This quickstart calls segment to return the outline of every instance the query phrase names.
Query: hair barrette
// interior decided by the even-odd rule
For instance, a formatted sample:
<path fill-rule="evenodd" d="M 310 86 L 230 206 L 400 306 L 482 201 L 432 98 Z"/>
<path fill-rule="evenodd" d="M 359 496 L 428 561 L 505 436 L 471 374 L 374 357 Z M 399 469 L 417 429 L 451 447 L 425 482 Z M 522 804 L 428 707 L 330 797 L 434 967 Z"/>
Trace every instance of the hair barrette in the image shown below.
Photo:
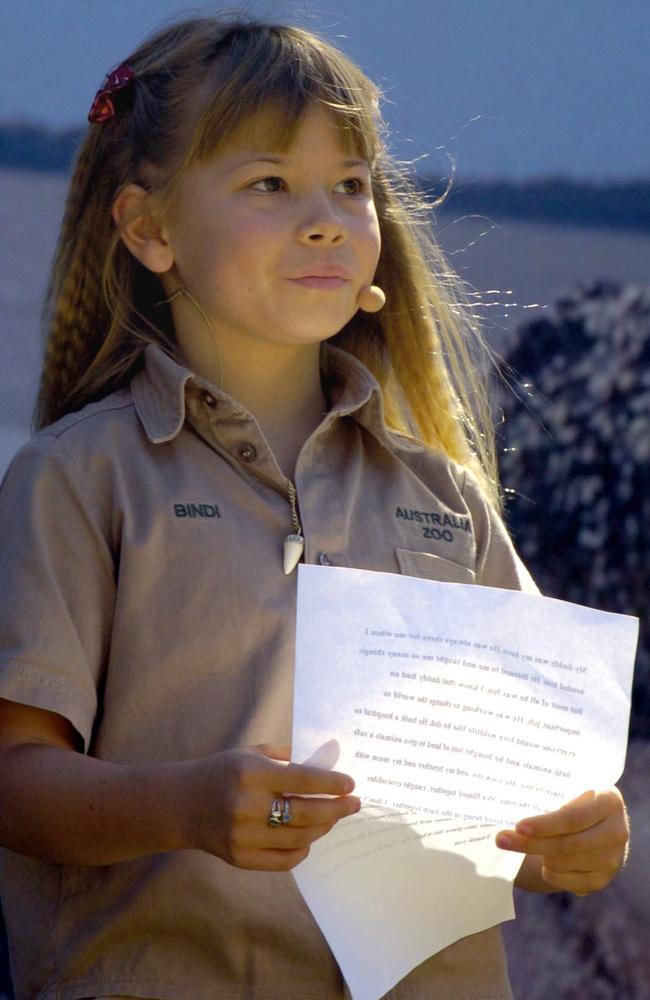
<path fill-rule="evenodd" d="M 118 112 L 124 110 L 130 105 L 133 95 L 132 85 L 135 78 L 134 71 L 126 63 L 122 63 L 115 69 L 108 73 L 101 87 L 97 92 L 88 116 L 89 123 L 103 123 L 116 116 Z"/>

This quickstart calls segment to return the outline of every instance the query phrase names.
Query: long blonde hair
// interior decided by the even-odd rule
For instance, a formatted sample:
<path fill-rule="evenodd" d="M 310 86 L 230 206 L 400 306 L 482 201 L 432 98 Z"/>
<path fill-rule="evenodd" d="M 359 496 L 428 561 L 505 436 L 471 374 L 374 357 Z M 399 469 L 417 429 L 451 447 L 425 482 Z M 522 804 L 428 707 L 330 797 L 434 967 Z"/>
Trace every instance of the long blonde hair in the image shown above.
<path fill-rule="evenodd" d="M 474 473 L 487 497 L 498 507 L 499 498 L 491 415 L 485 388 L 480 336 L 459 279 L 451 272 L 431 233 L 430 206 L 388 154 L 377 88 L 348 58 L 317 36 L 298 27 L 260 23 L 243 16 L 235 20 L 206 17 L 183 20 L 160 30 L 126 60 L 135 75 L 132 106 L 105 123 L 91 125 L 78 155 L 44 309 L 47 340 L 34 426 L 40 428 L 129 382 L 141 363 L 145 347 L 153 341 L 178 358 L 171 313 L 163 304 L 162 283 L 127 251 L 113 222 L 111 208 L 117 192 L 132 181 L 152 188 L 163 204 L 170 208 L 182 173 L 193 161 L 209 159 L 262 110 L 275 116 L 278 149 L 289 146 L 304 111 L 315 103 L 329 107 L 353 147 L 371 164 L 373 191 L 381 231 L 382 249 L 375 281 L 386 292 L 387 306 L 378 314 L 357 313 L 332 340 L 364 362 L 382 385 L 388 425 L 436 447 Z"/>

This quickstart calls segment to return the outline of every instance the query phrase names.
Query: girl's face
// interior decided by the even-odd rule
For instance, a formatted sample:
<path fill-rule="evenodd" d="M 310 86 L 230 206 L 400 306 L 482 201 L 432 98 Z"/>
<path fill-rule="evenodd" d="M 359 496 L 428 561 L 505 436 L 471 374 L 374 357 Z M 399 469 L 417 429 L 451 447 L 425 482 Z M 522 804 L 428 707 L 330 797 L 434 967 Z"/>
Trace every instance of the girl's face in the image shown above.
<path fill-rule="evenodd" d="M 371 191 L 369 165 L 345 146 L 330 112 L 317 107 L 306 112 L 290 149 L 282 155 L 268 150 L 268 124 L 262 115 L 257 126 L 207 162 L 192 165 L 182 179 L 177 206 L 164 228 L 181 279 L 206 312 L 219 342 L 248 351 L 260 342 L 294 346 L 318 343 L 338 332 L 356 312 L 359 290 L 372 281 L 380 253 L 379 225 Z M 176 330 L 182 347 L 184 336 L 202 335 L 194 317 L 194 329 Z"/>

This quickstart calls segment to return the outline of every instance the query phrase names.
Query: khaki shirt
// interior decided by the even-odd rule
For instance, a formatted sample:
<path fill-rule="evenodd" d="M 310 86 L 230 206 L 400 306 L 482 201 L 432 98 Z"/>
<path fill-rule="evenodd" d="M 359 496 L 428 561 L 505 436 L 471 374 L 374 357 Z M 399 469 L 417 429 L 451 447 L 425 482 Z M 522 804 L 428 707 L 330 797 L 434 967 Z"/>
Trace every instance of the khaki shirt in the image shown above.
<path fill-rule="evenodd" d="M 208 755 L 233 746 L 291 742 L 296 573 L 282 574 L 283 538 L 292 530 L 287 484 L 254 417 L 233 400 L 150 346 L 144 367 L 127 387 L 50 426 L 25 446 L 10 466 L 0 494 L 3 539 L 0 560 L 0 697 L 61 713 L 78 730 L 87 753 L 113 762 L 153 764 Z M 17 998 L 77 998 L 116 994 L 172 1000 L 340 998 L 346 995 L 340 973 L 290 874 L 243 871 L 201 851 L 176 851 L 106 867 L 68 868 L 3 850 L 0 871 Z M 307 561 L 518 589 L 535 588 L 500 522 L 465 473 L 434 450 L 385 430 L 380 389 L 365 368 L 346 353 L 326 348 L 328 413 L 300 452 L 295 479 Z M 502 1000 L 510 995 L 498 928 L 462 940 L 421 965 L 389 997 L 452 1000 Z"/>

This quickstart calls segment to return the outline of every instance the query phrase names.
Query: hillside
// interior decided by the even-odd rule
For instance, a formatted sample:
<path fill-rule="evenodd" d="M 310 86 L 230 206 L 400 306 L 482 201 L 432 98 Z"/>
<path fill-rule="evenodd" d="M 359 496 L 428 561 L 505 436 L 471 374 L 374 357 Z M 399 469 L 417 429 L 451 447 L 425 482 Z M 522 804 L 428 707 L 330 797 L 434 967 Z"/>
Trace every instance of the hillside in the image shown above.
<path fill-rule="evenodd" d="M 443 209 L 472 213 L 487 213 L 494 216 L 575 226 L 589 226 L 650 233 L 650 178 L 615 182 L 582 181 L 559 176 L 520 181 L 503 179 L 483 180 L 464 178 L 456 179 L 444 202 Z M 0 167 L 46 172 L 68 172 L 85 128 L 77 128 L 60 131 L 50 130 L 27 123 L 9 123 L 0 125 Z M 418 181 L 423 190 L 434 200 L 444 195 L 448 181 L 421 177 Z"/>

